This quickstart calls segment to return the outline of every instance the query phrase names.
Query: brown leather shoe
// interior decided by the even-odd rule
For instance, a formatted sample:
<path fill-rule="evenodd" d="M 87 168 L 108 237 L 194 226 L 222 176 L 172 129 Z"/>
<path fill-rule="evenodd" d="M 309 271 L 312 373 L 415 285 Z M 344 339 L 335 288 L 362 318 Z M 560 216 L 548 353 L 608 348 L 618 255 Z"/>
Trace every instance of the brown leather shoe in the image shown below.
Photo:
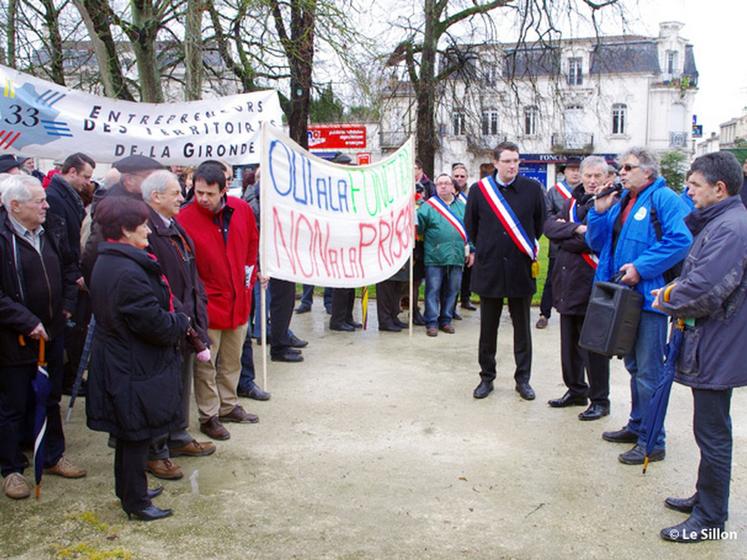
<path fill-rule="evenodd" d="M 183 478 L 183 473 L 180 467 L 174 463 L 169 459 L 158 459 L 160 460 L 150 461 L 147 462 L 146 471 L 161 479 L 172 480 L 177 480 Z"/>
<path fill-rule="evenodd" d="M 211 442 L 199 442 L 193 439 L 191 442 L 181 447 L 171 448 L 169 452 L 171 457 L 185 456 L 196 457 L 208 456 L 214 453 L 217 447 Z"/>
<path fill-rule="evenodd" d="M 441 326 L 440 329 L 441 330 L 446 333 L 450 334 L 454 334 L 455 330 L 452 324 L 449 323 Z"/>
<path fill-rule="evenodd" d="M 218 417 L 223 422 L 248 423 L 257 423 L 259 420 L 258 416 L 254 414 L 245 411 L 240 405 L 236 405 L 231 411 L 228 415 Z"/>
<path fill-rule="evenodd" d="M 227 440 L 230 438 L 230 434 L 226 428 L 222 424 L 216 416 L 212 416 L 205 422 L 200 424 L 200 431 L 209 437 L 216 440 Z"/>
<path fill-rule="evenodd" d="M 3 490 L 6 496 L 13 499 L 22 499 L 30 497 L 31 490 L 30 486 L 21 473 L 13 472 L 6 476 L 3 482 Z"/>
<path fill-rule="evenodd" d="M 438 331 L 436 327 L 428 327 L 427 326 L 426 331 L 427 336 L 432 337 L 436 337 L 438 333 Z"/>
<path fill-rule="evenodd" d="M 60 459 L 57 464 L 52 467 L 43 469 L 45 473 L 60 476 L 66 478 L 81 478 L 86 476 L 87 472 L 86 470 L 76 466 L 63 456 Z"/>

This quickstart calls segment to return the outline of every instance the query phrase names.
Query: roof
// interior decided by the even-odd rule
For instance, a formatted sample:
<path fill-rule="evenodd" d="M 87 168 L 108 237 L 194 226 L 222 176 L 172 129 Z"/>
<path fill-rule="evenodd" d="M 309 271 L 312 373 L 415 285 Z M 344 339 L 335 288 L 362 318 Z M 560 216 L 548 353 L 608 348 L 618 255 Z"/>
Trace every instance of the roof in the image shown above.
<path fill-rule="evenodd" d="M 653 40 L 628 41 L 617 43 L 611 43 L 603 42 L 595 46 L 592 52 L 590 74 L 618 73 L 650 73 L 657 74 L 661 72 L 659 61 L 657 43 Z"/>

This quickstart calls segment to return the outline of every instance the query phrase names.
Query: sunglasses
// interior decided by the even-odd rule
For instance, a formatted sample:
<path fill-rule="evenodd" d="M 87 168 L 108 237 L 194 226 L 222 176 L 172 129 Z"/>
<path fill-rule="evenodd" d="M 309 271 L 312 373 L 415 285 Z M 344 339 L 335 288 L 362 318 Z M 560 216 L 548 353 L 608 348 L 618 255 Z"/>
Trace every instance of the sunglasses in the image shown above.
<path fill-rule="evenodd" d="M 625 164 L 621 166 L 621 169 L 627 171 L 625 172 L 629 172 L 632 170 L 640 167 L 640 165 Z"/>

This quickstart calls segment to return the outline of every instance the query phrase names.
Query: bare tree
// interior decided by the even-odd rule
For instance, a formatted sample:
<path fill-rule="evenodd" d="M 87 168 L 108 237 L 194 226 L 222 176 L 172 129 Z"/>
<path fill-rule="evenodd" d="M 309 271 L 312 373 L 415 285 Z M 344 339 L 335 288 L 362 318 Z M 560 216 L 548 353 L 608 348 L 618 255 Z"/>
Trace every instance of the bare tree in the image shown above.
<path fill-rule="evenodd" d="M 16 26 L 17 20 L 16 16 L 17 6 L 17 0 L 8 0 L 7 15 L 6 42 L 7 64 L 12 68 L 16 68 L 16 34 L 17 30 Z"/>
<path fill-rule="evenodd" d="M 201 98 L 202 90 L 203 60 L 202 25 L 203 13 L 207 3 L 203 0 L 188 0 L 184 42 L 184 61 L 186 74 L 185 95 L 185 100 L 196 100 Z"/>

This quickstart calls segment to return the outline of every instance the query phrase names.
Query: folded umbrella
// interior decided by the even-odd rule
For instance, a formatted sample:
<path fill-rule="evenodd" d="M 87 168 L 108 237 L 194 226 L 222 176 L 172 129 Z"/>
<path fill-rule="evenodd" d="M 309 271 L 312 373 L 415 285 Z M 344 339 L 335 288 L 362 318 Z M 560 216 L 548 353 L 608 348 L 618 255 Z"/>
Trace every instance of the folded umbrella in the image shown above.
<path fill-rule="evenodd" d="M 675 373 L 676 364 L 680 351 L 684 334 L 685 322 L 681 319 L 674 320 L 661 377 L 650 401 L 644 423 L 646 437 L 643 470 L 644 475 L 647 470 L 650 455 L 654 449 L 658 435 L 663 426 Z"/>
<path fill-rule="evenodd" d="M 71 396 L 69 401 L 68 408 L 65 418 L 65 422 L 69 421 L 71 417 L 74 404 L 81 387 L 83 373 L 88 366 L 91 354 L 91 347 L 96 325 L 95 318 L 92 316 L 89 323 L 84 344 L 74 382 L 71 392 Z"/>
<path fill-rule="evenodd" d="M 368 286 L 364 286 L 361 290 L 362 319 L 363 329 L 366 330 L 367 328 L 368 311 L 368 307 L 369 293 Z"/>
<path fill-rule="evenodd" d="M 32 382 L 32 386 L 35 396 L 34 423 L 34 444 L 33 457 L 35 481 L 35 495 L 38 500 L 40 496 L 42 473 L 43 472 L 45 457 L 45 437 L 47 426 L 47 404 L 51 388 L 51 382 L 46 368 L 45 347 L 45 342 L 44 338 L 39 338 L 39 346 L 38 365 L 36 374 Z"/>

